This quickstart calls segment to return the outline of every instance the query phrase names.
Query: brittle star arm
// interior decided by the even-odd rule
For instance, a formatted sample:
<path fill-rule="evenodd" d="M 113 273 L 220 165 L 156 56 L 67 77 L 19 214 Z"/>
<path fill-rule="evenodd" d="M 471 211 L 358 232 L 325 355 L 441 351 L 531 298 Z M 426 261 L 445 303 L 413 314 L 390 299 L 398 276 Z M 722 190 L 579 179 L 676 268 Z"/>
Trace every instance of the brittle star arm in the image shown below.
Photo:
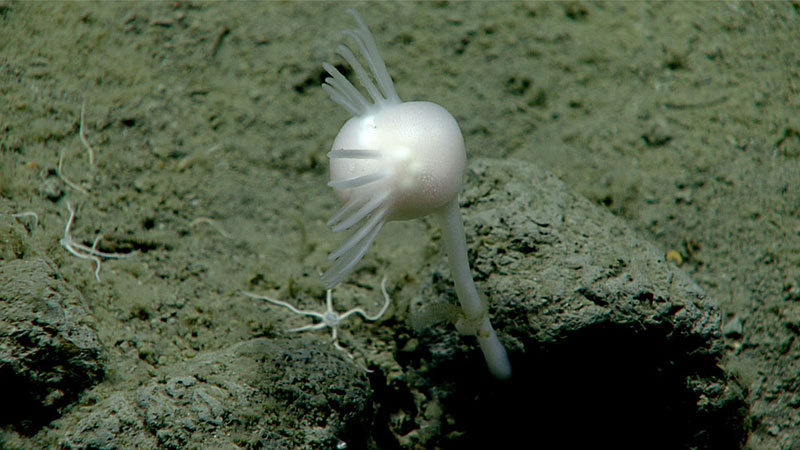
<path fill-rule="evenodd" d="M 324 315 L 320 313 L 312 311 L 304 310 L 299 309 L 287 302 L 275 299 L 265 296 L 263 296 L 244 291 L 242 291 L 242 294 L 255 299 L 264 300 L 269 303 L 289 309 L 292 312 L 299 315 L 304 315 L 318 318 L 324 321 Z M 323 323 L 321 325 L 325 326 L 327 324 Z M 313 324 L 315 326 L 321 324 Z M 295 330 L 301 331 L 303 330 L 296 329 Z"/>
<path fill-rule="evenodd" d="M 88 153 L 90 168 L 94 168 L 94 151 L 87 139 L 85 135 L 85 123 L 84 118 L 85 114 L 86 102 L 85 97 L 81 108 L 79 136 L 81 141 L 86 149 Z M 59 177 L 70 187 L 86 195 L 90 194 L 86 189 L 68 179 L 63 173 L 63 167 L 65 148 L 62 148 L 59 154 L 59 159 L 57 169 L 56 171 Z"/>
<path fill-rule="evenodd" d="M 26 211 L 26 212 L 11 214 L 11 217 L 17 219 L 23 217 L 29 216 L 34 218 L 34 223 L 33 227 L 36 227 L 38 224 L 38 215 L 36 212 L 30 211 Z"/>
<path fill-rule="evenodd" d="M 339 320 L 342 321 L 354 314 L 359 314 L 365 321 L 374 322 L 384 315 L 390 305 L 390 298 L 387 292 L 386 287 L 387 277 L 384 275 L 381 282 L 381 291 L 384 298 L 384 303 L 380 310 L 374 315 L 370 316 L 361 308 L 354 308 L 339 316 Z M 332 300 L 329 289 L 327 298 L 328 310 L 332 310 Z"/>
<path fill-rule="evenodd" d="M 99 257 L 91 254 L 91 252 L 85 253 L 80 253 L 76 248 L 81 248 L 81 244 L 75 242 L 71 236 L 70 231 L 74 218 L 75 213 L 69 202 L 67 200 L 67 208 L 69 213 L 69 217 L 65 227 L 64 234 L 59 243 L 69 252 L 80 259 L 85 259 L 95 261 L 96 267 L 94 274 L 97 281 L 100 282 L 99 273 L 101 265 L 101 261 Z"/>
<path fill-rule="evenodd" d="M 106 253 L 96 249 L 102 235 L 98 235 L 94 240 L 92 248 L 75 241 L 72 237 L 70 232 L 74 219 L 75 213 L 68 200 L 66 204 L 70 215 L 66 224 L 64 234 L 59 243 L 69 252 L 80 259 L 86 259 L 95 262 L 96 266 L 94 274 L 97 281 L 100 282 L 99 273 L 101 266 L 101 257 L 105 258 L 118 259 L 130 256 L 129 254 Z"/>

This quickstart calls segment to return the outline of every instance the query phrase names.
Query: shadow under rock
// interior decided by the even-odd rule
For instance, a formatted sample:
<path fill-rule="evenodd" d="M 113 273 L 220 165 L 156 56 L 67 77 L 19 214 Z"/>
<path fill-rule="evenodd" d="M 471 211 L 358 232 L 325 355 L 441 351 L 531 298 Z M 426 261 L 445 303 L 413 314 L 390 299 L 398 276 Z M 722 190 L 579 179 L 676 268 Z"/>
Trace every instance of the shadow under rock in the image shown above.
<path fill-rule="evenodd" d="M 430 375 L 442 380 L 457 380 L 443 405 L 452 416 L 452 426 L 443 427 L 442 435 L 452 437 L 440 444 L 440 448 L 515 448 L 522 444 L 534 448 L 739 449 L 745 440 L 747 407 L 742 389 L 732 383 L 726 383 L 724 374 L 713 357 L 705 353 L 693 354 L 696 344 L 672 338 L 671 330 L 663 328 L 639 329 L 618 324 L 603 324 L 583 329 L 552 345 L 542 346 L 534 342 L 526 343 L 527 355 L 511 354 L 516 374 L 507 382 L 499 382 L 486 375 L 471 378 L 463 376 L 482 363 L 478 358 L 446 364 Z"/>

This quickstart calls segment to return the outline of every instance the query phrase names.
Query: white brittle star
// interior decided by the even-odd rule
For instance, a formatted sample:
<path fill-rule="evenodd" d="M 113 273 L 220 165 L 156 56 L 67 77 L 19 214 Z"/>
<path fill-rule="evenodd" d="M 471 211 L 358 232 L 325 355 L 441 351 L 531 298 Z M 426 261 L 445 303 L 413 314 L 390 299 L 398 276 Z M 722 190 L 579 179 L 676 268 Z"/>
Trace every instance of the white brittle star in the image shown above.
<path fill-rule="evenodd" d="M 107 253 L 96 249 L 102 235 L 98 235 L 95 239 L 93 245 L 90 247 L 75 241 L 71 236 L 70 231 L 75 215 L 74 211 L 69 202 L 67 200 L 66 204 L 70 215 L 65 227 L 64 235 L 60 241 L 61 246 L 78 258 L 90 260 L 96 262 L 96 268 L 94 274 L 97 281 L 100 282 L 99 273 L 101 266 L 101 258 L 119 259 L 130 256 L 130 254 Z"/>
<path fill-rule="evenodd" d="M 338 343 L 338 330 L 342 322 L 352 315 L 360 315 L 365 321 L 373 322 L 381 318 L 388 308 L 390 304 L 390 298 L 386 290 L 386 285 L 387 277 L 383 276 L 381 283 L 381 290 L 385 300 L 383 305 L 376 315 L 368 315 L 363 309 L 359 307 L 351 309 L 342 314 L 340 314 L 333 309 L 332 293 L 332 289 L 327 289 L 326 300 L 326 309 L 324 313 L 306 310 L 302 310 L 285 301 L 278 300 L 244 291 L 241 293 L 247 296 L 256 299 L 264 300 L 272 304 L 283 307 L 298 315 L 309 316 L 320 320 L 320 322 L 307 325 L 285 331 L 290 333 L 322 329 L 327 327 L 331 327 L 331 341 L 334 347 L 345 354 L 349 359 L 355 363 L 354 356 Z M 358 365 L 367 372 L 372 372 L 365 367 Z"/>

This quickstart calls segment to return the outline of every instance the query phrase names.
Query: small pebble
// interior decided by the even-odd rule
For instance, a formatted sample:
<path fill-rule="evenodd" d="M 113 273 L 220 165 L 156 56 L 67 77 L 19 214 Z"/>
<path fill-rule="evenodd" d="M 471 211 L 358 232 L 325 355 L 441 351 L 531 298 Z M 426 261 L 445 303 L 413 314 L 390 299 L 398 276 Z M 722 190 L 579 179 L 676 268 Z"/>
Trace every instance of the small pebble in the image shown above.
<path fill-rule="evenodd" d="M 743 329 L 743 325 L 741 320 L 738 316 L 734 316 L 723 326 L 721 330 L 724 336 L 729 337 L 741 337 Z"/>

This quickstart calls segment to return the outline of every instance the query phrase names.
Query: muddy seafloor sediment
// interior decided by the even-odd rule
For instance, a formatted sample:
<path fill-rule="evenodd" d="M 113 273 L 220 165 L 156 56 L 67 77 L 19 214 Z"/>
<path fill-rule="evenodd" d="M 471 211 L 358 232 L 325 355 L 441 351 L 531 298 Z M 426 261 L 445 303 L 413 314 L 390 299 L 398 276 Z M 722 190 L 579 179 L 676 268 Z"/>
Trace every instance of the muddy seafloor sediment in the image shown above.
<path fill-rule="evenodd" d="M 281 331 L 307 322 L 241 294 L 242 290 L 265 293 L 307 308 L 320 308 L 326 292 L 317 277 L 341 239 L 324 225 L 340 205 L 327 185 L 327 151 L 346 114 L 321 91 L 322 61 L 332 59 L 340 30 L 353 25 L 345 4 L 75 3 L 7 3 L 0 3 L 0 263 L 54 267 L 55 292 L 78 292 L 57 301 L 79 301 L 102 346 L 102 373 L 78 391 L 51 389 L 38 400 L 54 418 L 45 424 L 6 413 L 0 445 L 9 448 L 160 448 L 219 443 L 255 448 L 321 448 L 342 442 L 373 448 L 452 447 L 483 439 L 469 405 L 502 408 L 475 385 L 485 378 L 479 353 L 446 322 L 418 332 L 408 320 L 425 295 L 450 296 L 435 222 L 426 219 L 388 225 L 351 280 L 334 291 L 337 308 L 380 306 L 380 278 L 387 273 L 394 307 L 379 325 L 347 324 L 340 341 L 375 372 L 366 374 L 328 346 L 328 331 L 286 337 Z M 662 261 L 689 275 L 717 309 L 720 337 L 711 339 L 721 372 L 697 372 L 680 394 L 694 394 L 698 411 L 737 411 L 737 385 L 748 416 L 728 415 L 730 431 L 742 432 L 748 449 L 790 449 L 799 438 L 797 342 L 800 313 L 800 130 L 798 9 L 790 3 L 732 4 L 566 3 L 440 3 L 355 5 L 370 26 L 402 99 L 436 101 L 452 111 L 462 127 L 470 160 L 525 161 L 556 174 L 569 189 L 612 213 L 670 259 Z M 505 302 L 488 296 L 498 327 L 517 361 L 558 361 L 550 351 L 585 347 L 547 347 L 547 331 L 531 307 L 522 324 Z M 489 295 L 510 284 L 500 276 L 526 242 L 511 248 L 480 233 L 510 225 L 492 217 L 484 228 L 466 223 L 479 287 Z M 127 257 L 104 260 L 96 280 L 94 261 L 74 257 L 60 245 L 69 216 L 67 202 L 76 210 L 71 236 L 80 243 Z M 73 358 L 81 345 L 58 338 L 57 351 Z M 535 239 L 525 259 L 557 247 Z M 585 375 L 590 381 L 615 372 L 600 363 Z M 575 388 L 594 407 L 612 400 Z M 601 302 L 585 285 L 560 287 Z M 552 288 L 546 281 L 528 288 L 529 299 Z M 293 416 L 309 419 L 293 432 L 283 423 Z M 70 366 L 57 359 L 42 362 L 62 374 Z M 518 332 L 525 325 L 542 328 L 523 339 Z M 247 362 L 234 376 L 229 368 L 244 357 Z M 18 392 L 39 392 L 35 380 Z M 470 374 L 466 381 L 435 378 Z M 465 194 L 479 181 L 467 176 Z M 94 152 L 91 164 L 82 134 Z M 628 335 L 611 334 L 620 345 Z M 3 368 L 6 381 L 19 381 Z"/>

